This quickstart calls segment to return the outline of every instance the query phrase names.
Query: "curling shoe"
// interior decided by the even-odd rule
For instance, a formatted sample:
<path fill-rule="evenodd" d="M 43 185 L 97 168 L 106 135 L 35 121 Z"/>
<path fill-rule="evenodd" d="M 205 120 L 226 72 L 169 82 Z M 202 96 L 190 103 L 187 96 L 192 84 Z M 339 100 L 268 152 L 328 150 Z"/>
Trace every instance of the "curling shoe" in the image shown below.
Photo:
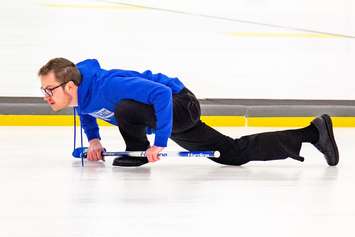
<path fill-rule="evenodd" d="M 148 159 L 145 157 L 135 157 L 124 155 L 123 156 L 119 156 L 115 158 L 112 165 L 114 166 L 131 167 L 137 167 L 145 164 L 148 163 Z"/>
<path fill-rule="evenodd" d="M 335 166 L 338 164 L 339 160 L 339 155 L 337 145 L 334 137 L 333 130 L 332 122 L 330 116 L 326 114 L 324 114 L 319 117 L 315 118 L 311 123 L 317 128 L 319 134 L 319 138 L 317 142 L 312 144 L 319 150 L 319 151 L 323 153 L 326 160 L 329 166 Z"/>

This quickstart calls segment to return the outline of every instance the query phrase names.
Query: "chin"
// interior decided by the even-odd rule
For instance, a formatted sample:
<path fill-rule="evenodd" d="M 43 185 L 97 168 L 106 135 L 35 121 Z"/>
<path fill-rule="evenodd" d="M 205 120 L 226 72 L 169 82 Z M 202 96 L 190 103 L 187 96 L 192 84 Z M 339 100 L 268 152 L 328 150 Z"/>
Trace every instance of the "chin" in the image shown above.
<path fill-rule="evenodd" d="M 58 112 L 58 111 L 62 110 L 62 108 L 52 107 L 51 107 L 54 112 Z"/>

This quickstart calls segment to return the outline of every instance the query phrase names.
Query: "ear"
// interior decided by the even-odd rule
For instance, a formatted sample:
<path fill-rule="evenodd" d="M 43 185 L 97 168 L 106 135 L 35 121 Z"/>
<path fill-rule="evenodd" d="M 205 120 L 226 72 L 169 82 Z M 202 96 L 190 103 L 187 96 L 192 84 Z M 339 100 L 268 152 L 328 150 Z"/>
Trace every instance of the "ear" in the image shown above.
<path fill-rule="evenodd" d="M 65 86 L 65 89 L 69 92 L 71 92 L 77 87 L 73 81 L 69 81 Z"/>

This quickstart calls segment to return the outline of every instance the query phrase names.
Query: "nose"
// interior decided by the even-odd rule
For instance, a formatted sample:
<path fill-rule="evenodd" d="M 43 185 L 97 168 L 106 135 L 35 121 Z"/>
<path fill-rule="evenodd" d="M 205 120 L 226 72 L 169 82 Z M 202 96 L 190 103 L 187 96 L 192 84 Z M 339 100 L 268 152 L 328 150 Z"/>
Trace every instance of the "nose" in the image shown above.
<path fill-rule="evenodd" d="M 47 103 L 51 103 L 53 101 L 51 97 L 47 95 L 46 94 L 43 98 L 43 100 L 47 102 Z"/>

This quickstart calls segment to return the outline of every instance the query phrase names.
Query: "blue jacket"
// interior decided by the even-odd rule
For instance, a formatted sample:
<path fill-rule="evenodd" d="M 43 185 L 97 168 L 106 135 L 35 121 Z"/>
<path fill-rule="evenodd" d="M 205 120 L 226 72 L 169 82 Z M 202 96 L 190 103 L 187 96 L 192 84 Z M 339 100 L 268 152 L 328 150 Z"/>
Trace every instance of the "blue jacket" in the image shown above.
<path fill-rule="evenodd" d="M 102 69 L 96 59 L 88 59 L 76 65 L 81 74 L 82 80 L 78 88 L 78 105 L 77 109 L 80 116 L 81 123 L 88 140 L 96 138 L 100 139 L 99 130 L 96 118 L 102 119 L 114 125 L 119 125 L 114 115 L 114 111 L 117 104 L 123 99 L 131 99 L 145 104 L 152 105 L 155 111 L 156 119 L 155 138 L 154 145 L 162 147 L 166 147 L 168 138 L 170 137 L 172 129 L 173 111 L 172 95 L 181 91 L 185 86 L 176 78 L 171 78 L 160 73 L 154 74 L 148 70 L 142 73 L 134 71 L 121 70 L 117 69 L 109 70 Z"/>

